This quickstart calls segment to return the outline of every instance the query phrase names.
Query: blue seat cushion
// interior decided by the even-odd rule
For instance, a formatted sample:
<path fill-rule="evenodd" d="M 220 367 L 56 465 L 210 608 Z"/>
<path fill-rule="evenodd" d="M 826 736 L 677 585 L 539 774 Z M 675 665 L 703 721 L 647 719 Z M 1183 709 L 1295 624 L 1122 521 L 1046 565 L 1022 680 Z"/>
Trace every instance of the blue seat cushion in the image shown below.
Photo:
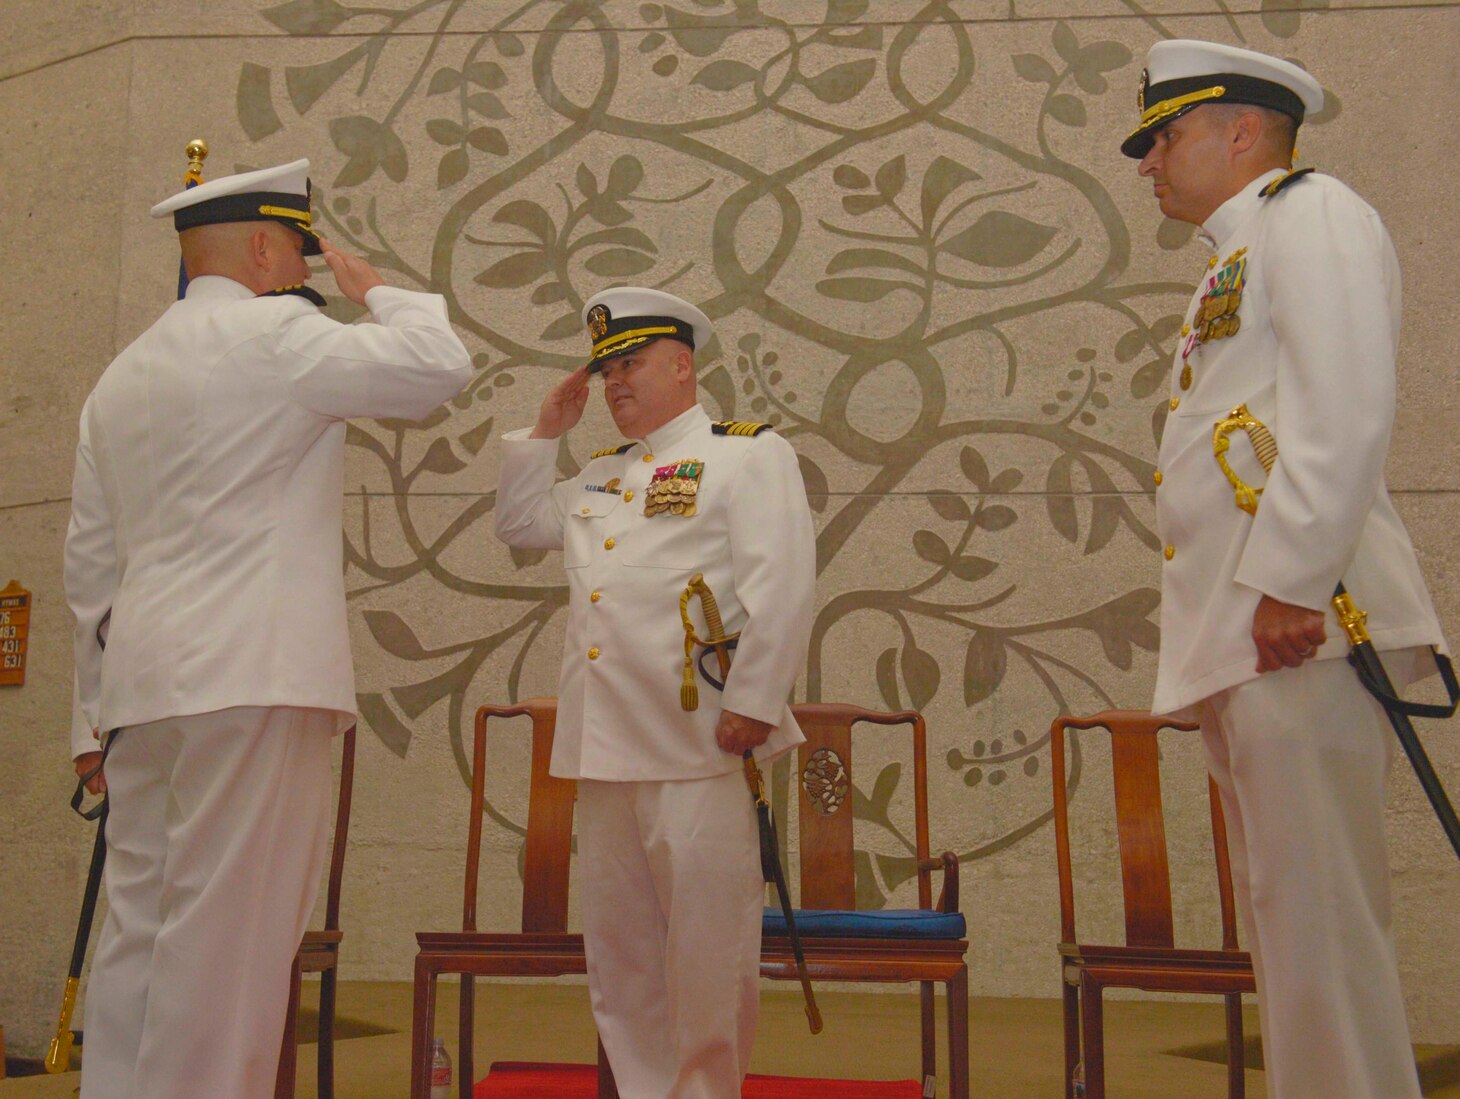
<path fill-rule="evenodd" d="M 887 938 L 957 940 L 966 938 L 966 921 L 961 913 L 942 913 L 925 910 L 877 910 L 861 911 L 797 909 L 793 911 L 797 932 L 804 938 Z M 766 907 L 763 914 L 762 932 L 764 936 L 784 936 L 788 934 L 785 919 L 781 909 Z"/>

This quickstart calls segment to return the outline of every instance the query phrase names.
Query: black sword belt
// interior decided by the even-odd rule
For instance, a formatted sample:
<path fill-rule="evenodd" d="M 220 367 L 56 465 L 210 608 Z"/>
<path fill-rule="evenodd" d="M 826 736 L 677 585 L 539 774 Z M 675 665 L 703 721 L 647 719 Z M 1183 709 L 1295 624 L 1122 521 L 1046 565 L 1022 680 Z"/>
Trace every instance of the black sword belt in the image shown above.
<path fill-rule="evenodd" d="M 1331 602 L 1350 643 L 1349 661 L 1363 686 L 1381 704 L 1455 853 L 1460 857 L 1460 821 L 1409 717 L 1451 718 L 1460 703 L 1460 687 L 1449 658 L 1435 649 L 1431 650 L 1449 697 L 1449 705 L 1432 705 L 1406 701 L 1398 696 L 1366 629 L 1367 613 L 1357 608 L 1342 582 L 1338 582 Z M 1269 429 L 1241 405 L 1215 425 L 1213 440 L 1215 458 L 1235 490 L 1237 507 L 1255 516 L 1262 489 L 1255 489 L 1243 482 L 1227 461 L 1231 433 L 1240 430 L 1246 432 L 1265 471 L 1270 473 L 1277 458 L 1277 444 Z"/>
<path fill-rule="evenodd" d="M 726 635 L 715 597 L 700 573 L 692 576 L 680 599 L 680 612 L 686 635 L 684 674 L 680 701 L 684 710 L 691 711 L 698 708 L 698 691 L 694 676 L 694 648 L 703 646 L 706 652 L 701 655 L 701 671 L 704 657 L 711 649 L 716 654 L 721 679 L 717 682 L 705 671 L 706 678 L 721 691 L 730 669 L 731 654 L 739 635 Z M 750 749 L 743 753 L 743 771 L 753 799 L 759 827 L 760 855 L 763 880 L 775 884 L 805 1002 L 805 1010 L 812 1035 L 821 1032 L 823 1024 L 810 981 L 782 867 L 779 859 L 777 838 L 762 774 Z M 710 638 L 697 638 L 689 612 L 689 601 L 698 595 Z"/>

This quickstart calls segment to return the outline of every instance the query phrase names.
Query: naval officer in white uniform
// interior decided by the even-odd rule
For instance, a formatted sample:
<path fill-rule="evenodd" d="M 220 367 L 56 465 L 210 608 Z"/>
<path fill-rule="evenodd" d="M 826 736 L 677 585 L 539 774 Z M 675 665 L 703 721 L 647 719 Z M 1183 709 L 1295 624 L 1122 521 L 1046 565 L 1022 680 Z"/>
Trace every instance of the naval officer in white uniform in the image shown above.
<path fill-rule="evenodd" d="M 158 204 L 152 214 L 173 216 L 189 281 L 187 293 L 108 366 L 82 408 L 64 582 L 75 617 L 76 707 L 71 742 L 79 774 L 99 762 L 97 730 L 121 730 L 92 789 L 109 789 L 107 888 L 109 907 L 87 989 L 82 1099 L 259 1099 L 273 1093 L 291 964 L 314 903 L 330 820 L 330 738 L 354 722 L 355 695 L 346 624 L 342 550 L 342 469 L 347 417 L 423 417 L 469 381 L 469 357 L 448 322 L 442 297 L 387 287 L 371 265 L 320 240 L 310 225 L 308 160 L 214 180 Z M 322 253 L 345 297 L 370 309 L 373 323 L 344 326 L 320 314 L 305 257 Z"/>
<path fill-rule="evenodd" d="M 710 340 L 711 324 L 700 310 L 673 295 L 650 289 L 622 288 L 601 292 L 583 312 L 593 344 L 590 362 L 570 375 L 544 399 L 536 426 L 506 435 L 496 506 L 496 533 L 512 546 L 563 549 L 570 601 L 551 771 L 576 781 L 591 1006 L 623 1099 L 729 1099 L 741 1095 L 757 1019 L 760 928 L 764 898 L 754 810 L 740 762 L 746 748 L 765 761 L 804 741 L 787 703 L 806 656 L 814 602 L 815 554 L 810 512 L 794 451 L 766 425 L 712 421 L 697 402 L 694 351 Z M 685 636 L 678 607 L 681 594 L 694 573 L 701 573 L 717 598 L 725 629 L 741 636 L 722 694 L 701 680 L 699 709 L 687 712 L 680 705 Z M 575 477 L 553 483 L 561 436 L 581 418 L 595 373 L 616 426 L 628 442 L 595 453 Z"/>
<path fill-rule="evenodd" d="M 1343 658 L 1348 646 L 1329 601 L 1340 579 L 1364 611 L 1374 641 L 1399 686 L 1435 669 L 1427 647 L 1444 643 L 1409 537 L 1387 494 L 1382 472 L 1393 422 L 1401 284 L 1393 245 L 1376 211 L 1336 178 L 1290 169 L 1297 127 L 1324 99 L 1318 81 L 1295 65 L 1247 50 L 1196 41 L 1165 41 L 1150 49 L 1139 126 L 1121 146 L 1150 180 L 1163 214 L 1197 225 L 1211 255 L 1180 331 L 1156 482 L 1157 519 L 1164 550 L 1159 668 L 1153 710 L 1196 716 L 1202 724 L 1209 766 L 1221 790 L 1239 906 L 1256 969 L 1269 1095 L 1279 1099 L 1419 1099 L 1395 957 L 1384 830 L 1385 784 L 1395 745 L 1386 717 Z M 1239 481 L 1265 487 L 1253 515 L 1234 504 L 1234 486 L 1214 456 L 1214 426 L 1240 405 L 1273 433 L 1279 456 L 1266 476 L 1242 433 L 1234 434 L 1229 465 Z"/>

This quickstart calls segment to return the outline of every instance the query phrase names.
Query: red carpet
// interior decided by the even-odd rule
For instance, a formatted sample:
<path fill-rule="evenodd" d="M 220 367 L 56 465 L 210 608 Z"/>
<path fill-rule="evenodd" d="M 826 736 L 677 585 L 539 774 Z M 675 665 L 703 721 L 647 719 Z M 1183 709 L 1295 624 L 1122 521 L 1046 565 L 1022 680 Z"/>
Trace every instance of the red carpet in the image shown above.
<path fill-rule="evenodd" d="M 596 1099 L 596 1067 L 588 1065 L 500 1062 L 491 1065 L 487 1076 L 474 1087 L 474 1099 Z M 749 1075 L 743 1090 L 743 1099 L 919 1099 L 920 1090 L 915 1081 L 856 1081 Z"/>

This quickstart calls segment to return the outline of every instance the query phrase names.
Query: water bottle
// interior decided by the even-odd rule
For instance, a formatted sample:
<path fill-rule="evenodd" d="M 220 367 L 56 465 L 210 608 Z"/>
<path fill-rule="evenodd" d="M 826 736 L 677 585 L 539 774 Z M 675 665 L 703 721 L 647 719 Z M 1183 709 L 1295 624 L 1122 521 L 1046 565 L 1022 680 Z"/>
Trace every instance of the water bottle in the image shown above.
<path fill-rule="evenodd" d="M 430 1099 L 450 1099 L 452 1079 L 452 1063 L 445 1049 L 443 1039 L 433 1038 L 430 1082 Z"/>
<path fill-rule="evenodd" d="M 1072 1074 L 1072 1093 L 1075 1099 L 1084 1099 L 1086 1092 L 1086 1083 L 1084 1066 L 1082 1061 L 1077 1063 Z"/>

